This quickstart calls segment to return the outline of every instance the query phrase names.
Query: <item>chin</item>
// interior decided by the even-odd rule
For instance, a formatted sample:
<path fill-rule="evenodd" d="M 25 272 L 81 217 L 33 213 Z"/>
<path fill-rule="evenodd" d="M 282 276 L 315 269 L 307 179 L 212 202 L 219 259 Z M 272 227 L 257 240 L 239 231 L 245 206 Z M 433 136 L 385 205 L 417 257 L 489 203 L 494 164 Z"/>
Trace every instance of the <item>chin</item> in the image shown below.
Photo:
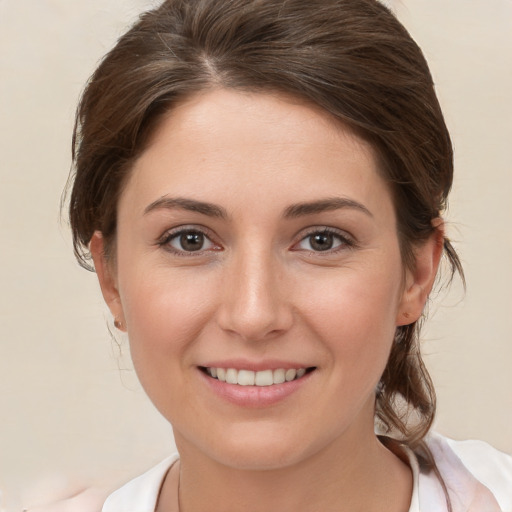
<path fill-rule="evenodd" d="M 216 438 L 203 439 L 203 442 L 197 443 L 196 448 L 211 459 L 224 466 L 239 470 L 250 471 L 277 470 L 296 465 L 309 458 L 329 444 L 330 439 L 325 439 L 321 436 L 312 436 L 310 440 L 300 431 L 293 428 L 287 429 L 283 425 L 267 424 L 262 422 L 258 424 L 240 424 L 216 433 Z"/>

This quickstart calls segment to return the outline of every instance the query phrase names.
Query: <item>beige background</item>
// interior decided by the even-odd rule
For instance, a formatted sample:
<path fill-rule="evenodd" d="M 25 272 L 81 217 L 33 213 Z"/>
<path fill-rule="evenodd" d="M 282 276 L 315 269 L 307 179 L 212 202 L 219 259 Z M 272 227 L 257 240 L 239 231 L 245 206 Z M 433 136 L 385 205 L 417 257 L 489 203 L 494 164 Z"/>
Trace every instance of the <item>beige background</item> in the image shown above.
<path fill-rule="evenodd" d="M 81 88 L 101 56 L 141 10 L 157 2 L 141 0 L 0 0 L 0 214 L 1 232 L 0 271 L 0 484 L 6 509 L 13 510 L 70 479 L 86 479 L 110 487 L 156 462 L 173 448 L 171 430 L 140 391 L 127 358 L 126 342 L 121 357 L 106 328 L 108 317 L 93 275 L 79 268 L 73 259 L 68 229 L 59 223 L 59 202 L 70 164 L 70 141 L 74 110 Z M 391 4 L 422 47 L 430 62 L 456 150 L 456 181 L 449 214 L 449 232 L 456 242 L 467 270 L 468 292 L 464 297 L 457 283 L 439 307 L 436 300 L 425 346 L 440 400 L 437 430 L 456 438 L 481 438 L 512 454 L 512 264 L 512 155 L 512 0 L 405 0 Z"/>

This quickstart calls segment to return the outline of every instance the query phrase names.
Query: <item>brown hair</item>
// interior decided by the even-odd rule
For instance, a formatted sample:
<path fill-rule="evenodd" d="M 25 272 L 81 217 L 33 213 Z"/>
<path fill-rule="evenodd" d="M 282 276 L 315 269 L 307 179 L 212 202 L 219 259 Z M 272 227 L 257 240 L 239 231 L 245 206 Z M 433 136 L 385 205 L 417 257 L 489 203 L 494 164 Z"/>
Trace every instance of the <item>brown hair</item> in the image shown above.
<path fill-rule="evenodd" d="M 167 0 L 160 7 L 148 12 L 121 38 L 90 79 L 79 105 L 73 142 L 74 182 L 70 199 L 70 216 L 76 256 L 88 268 L 88 245 L 95 230 L 102 231 L 108 251 L 112 252 L 115 239 L 117 202 L 132 163 L 142 151 L 162 116 L 181 100 L 198 91 L 218 87 L 255 91 L 278 91 L 297 96 L 317 105 L 371 141 L 381 160 L 382 174 L 389 183 L 394 197 L 402 255 L 405 265 L 414 265 L 413 249 L 434 233 L 433 222 L 445 208 L 453 174 L 452 147 L 427 64 L 419 48 L 404 28 L 385 6 L 374 0 Z M 418 341 L 419 325 L 415 323 L 397 329 L 396 338 L 376 398 L 376 415 L 382 426 L 415 449 L 430 428 L 435 412 L 435 395 L 430 378 L 421 358 Z M 452 270 L 462 272 L 459 259 L 446 238 L 443 245 Z"/>

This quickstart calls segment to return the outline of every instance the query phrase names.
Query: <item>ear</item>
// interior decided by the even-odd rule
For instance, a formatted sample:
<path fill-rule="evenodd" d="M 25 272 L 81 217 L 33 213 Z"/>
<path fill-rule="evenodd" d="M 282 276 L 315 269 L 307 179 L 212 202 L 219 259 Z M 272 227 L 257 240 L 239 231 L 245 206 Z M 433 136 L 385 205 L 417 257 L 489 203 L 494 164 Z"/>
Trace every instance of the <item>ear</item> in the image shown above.
<path fill-rule="evenodd" d="M 104 299 L 110 310 L 114 318 L 114 324 L 119 330 L 126 331 L 125 322 L 123 310 L 118 289 L 116 272 L 115 271 L 115 265 L 107 257 L 105 253 L 104 240 L 101 231 L 95 231 L 90 242 L 89 248 Z"/>
<path fill-rule="evenodd" d="M 397 314 L 397 326 L 410 324 L 418 320 L 421 316 L 426 302 L 434 284 L 443 250 L 444 242 L 444 223 L 440 218 L 433 221 L 434 231 L 427 241 L 414 248 L 414 268 L 406 270 L 404 290 Z"/>

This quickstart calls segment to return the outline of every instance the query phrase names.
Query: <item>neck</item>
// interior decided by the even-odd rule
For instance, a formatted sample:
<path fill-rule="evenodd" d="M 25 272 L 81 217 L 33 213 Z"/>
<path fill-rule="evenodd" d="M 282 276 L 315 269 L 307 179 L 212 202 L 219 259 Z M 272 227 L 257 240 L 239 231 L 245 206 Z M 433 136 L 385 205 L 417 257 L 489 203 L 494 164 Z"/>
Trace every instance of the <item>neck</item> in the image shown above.
<path fill-rule="evenodd" d="M 229 467 L 187 447 L 180 447 L 179 436 L 176 436 L 181 455 L 179 471 L 179 512 L 201 512 L 205 510 L 232 512 L 247 510 L 254 512 L 266 512 L 273 509 L 298 512 L 309 512 L 316 510 L 343 512 L 366 511 L 364 512 L 382 511 L 382 502 L 390 505 L 385 509 L 391 512 L 404 512 L 408 510 L 412 491 L 412 479 L 410 470 L 401 460 L 382 445 L 372 432 L 364 441 L 359 434 L 356 440 L 349 433 L 309 457 L 302 458 L 300 462 L 276 469 L 264 470 L 251 470 Z M 178 475 L 176 467 L 175 479 L 168 478 L 164 485 L 158 510 L 169 512 L 174 509 L 172 501 L 176 502 L 176 484 Z"/>

